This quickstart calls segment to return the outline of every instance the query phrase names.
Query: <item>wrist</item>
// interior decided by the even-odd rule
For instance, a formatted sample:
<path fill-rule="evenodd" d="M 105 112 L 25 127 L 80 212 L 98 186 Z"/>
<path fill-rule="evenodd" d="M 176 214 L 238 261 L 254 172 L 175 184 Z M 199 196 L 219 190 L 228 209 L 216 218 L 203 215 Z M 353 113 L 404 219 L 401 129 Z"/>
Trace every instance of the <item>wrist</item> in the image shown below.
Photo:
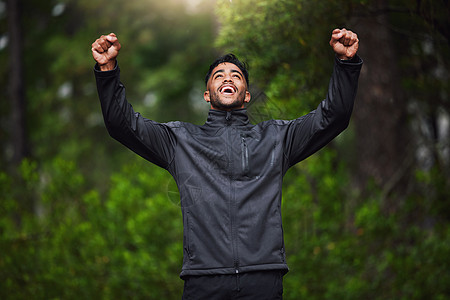
<path fill-rule="evenodd" d="M 116 65 L 116 61 L 115 59 L 113 60 L 108 62 L 108 63 L 101 65 L 99 65 L 100 72 L 101 71 L 110 71 L 114 69 Z"/>
<path fill-rule="evenodd" d="M 338 59 L 343 60 L 350 60 L 354 57 L 348 57 L 345 55 L 336 55 Z"/>

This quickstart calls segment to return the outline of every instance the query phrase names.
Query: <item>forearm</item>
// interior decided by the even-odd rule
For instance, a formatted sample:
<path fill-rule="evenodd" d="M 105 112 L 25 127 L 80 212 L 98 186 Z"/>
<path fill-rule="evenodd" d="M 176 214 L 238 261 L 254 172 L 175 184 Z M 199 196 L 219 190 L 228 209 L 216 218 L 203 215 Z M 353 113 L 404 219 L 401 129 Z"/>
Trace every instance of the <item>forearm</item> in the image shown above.
<path fill-rule="evenodd" d="M 132 116 L 128 113 L 127 105 L 131 106 L 126 100 L 125 96 L 119 97 L 125 94 L 125 87 L 121 84 L 119 74 L 120 74 L 120 70 L 116 64 L 112 70 L 101 70 L 101 65 L 96 64 L 94 68 L 97 86 L 97 89 L 103 115 L 106 128 L 107 128 L 109 133 L 114 137 L 122 130 L 130 124 L 132 123 Z"/>
<path fill-rule="evenodd" d="M 347 127 L 349 122 L 352 111 L 357 89 L 359 73 L 361 68 L 362 62 L 359 57 L 354 57 L 352 60 L 342 61 L 336 58 L 334 69 L 330 80 L 328 92 L 326 99 L 321 102 L 315 110 L 310 113 L 291 122 L 286 145 L 286 151 L 290 166 L 308 157 L 323 147 L 327 144 Z"/>
<path fill-rule="evenodd" d="M 357 90 L 359 76 L 362 65 L 362 61 L 357 55 L 350 60 L 341 60 L 337 57 L 335 60 L 334 70 L 330 79 L 328 91 L 326 99 L 320 103 L 317 109 L 317 118 L 321 118 L 320 122 L 321 126 L 329 127 L 329 130 L 341 130 L 341 131 L 347 127 L 352 112 Z"/>

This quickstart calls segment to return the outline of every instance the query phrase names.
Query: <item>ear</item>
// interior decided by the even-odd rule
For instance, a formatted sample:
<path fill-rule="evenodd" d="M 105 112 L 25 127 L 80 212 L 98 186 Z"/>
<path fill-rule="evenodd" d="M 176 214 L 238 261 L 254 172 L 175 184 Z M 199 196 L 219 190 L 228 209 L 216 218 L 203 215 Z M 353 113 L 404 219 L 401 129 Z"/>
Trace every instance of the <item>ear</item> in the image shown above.
<path fill-rule="evenodd" d="M 208 90 L 204 92 L 204 99 L 206 102 L 210 102 L 210 94 Z"/>
<path fill-rule="evenodd" d="M 244 100 L 245 103 L 249 103 L 251 99 L 251 95 L 249 91 L 247 89 Z"/>

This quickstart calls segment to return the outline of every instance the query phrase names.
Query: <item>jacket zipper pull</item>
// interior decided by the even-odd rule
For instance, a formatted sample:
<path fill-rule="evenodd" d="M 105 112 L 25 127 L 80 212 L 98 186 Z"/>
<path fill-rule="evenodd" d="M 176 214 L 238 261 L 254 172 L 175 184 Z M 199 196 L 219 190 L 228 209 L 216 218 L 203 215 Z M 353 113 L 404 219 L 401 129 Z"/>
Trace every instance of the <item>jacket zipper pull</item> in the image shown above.
<path fill-rule="evenodd" d="M 228 121 L 228 123 L 231 119 L 231 111 L 227 111 L 226 114 L 226 121 Z"/>

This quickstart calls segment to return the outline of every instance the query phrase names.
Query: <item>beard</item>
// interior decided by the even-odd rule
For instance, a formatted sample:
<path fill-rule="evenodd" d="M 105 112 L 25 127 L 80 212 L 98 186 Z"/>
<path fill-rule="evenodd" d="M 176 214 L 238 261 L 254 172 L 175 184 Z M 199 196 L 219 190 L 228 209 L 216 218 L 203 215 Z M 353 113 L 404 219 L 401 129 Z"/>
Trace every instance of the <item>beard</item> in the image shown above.
<path fill-rule="evenodd" d="M 241 108 L 244 102 L 245 96 L 245 91 L 241 91 L 237 94 L 235 99 L 227 101 L 223 101 L 220 94 L 216 91 L 210 91 L 210 101 L 211 105 L 214 109 L 221 110 L 230 110 L 237 109 Z"/>

